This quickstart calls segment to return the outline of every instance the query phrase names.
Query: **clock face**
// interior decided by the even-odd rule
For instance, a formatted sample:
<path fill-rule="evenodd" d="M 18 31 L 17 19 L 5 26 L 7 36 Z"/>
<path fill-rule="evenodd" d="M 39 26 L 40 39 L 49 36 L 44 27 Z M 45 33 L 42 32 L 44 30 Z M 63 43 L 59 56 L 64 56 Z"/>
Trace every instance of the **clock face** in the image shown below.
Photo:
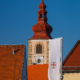
<path fill-rule="evenodd" d="M 43 56 L 38 57 L 40 56 L 36 56 L 35 59 L 35 63 L 38 64 L 43 64 Z"/>
<path fill-rule="evenodd" d="M 41 59 L 39 59 L 38 58 L 37 63 L 41 63 Z"/>

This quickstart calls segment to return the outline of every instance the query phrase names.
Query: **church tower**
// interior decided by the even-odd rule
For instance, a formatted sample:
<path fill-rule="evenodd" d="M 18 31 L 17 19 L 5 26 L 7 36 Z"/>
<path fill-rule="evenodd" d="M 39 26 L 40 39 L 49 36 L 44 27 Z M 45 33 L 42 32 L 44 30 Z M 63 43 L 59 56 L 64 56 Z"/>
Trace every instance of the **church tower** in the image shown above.
<path fill-rule="evenodd" d="M 33 37 L 29 39 L 28 40 L 28 65 L 37 64 L 48 64 L 49 62 L 49 44 L 48 39 L 52 39 L 52 37 L 50 35 L 51 31 L 52 33 L 52 28 L 47 22 L 47 16 L 46 18 L 47 11 L 45 10 L 46 6 L 43 1 L 44 0 L 42 0 L 40 5 L 37 7 L 39 7 L 39 11 L 36 13 L 38 13 L 37 24 L 35 24 L 32 28 L 32 29 L 34 33 Z"/>

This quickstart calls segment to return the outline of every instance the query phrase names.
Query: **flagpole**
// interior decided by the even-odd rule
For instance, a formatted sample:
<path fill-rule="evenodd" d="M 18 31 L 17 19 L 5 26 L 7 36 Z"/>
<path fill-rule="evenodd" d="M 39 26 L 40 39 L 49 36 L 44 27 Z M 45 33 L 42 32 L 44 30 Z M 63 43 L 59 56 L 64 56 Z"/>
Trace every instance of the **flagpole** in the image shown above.
<path fill-rule="evenodd" d="M 62 64 L 63 60 L 63 39 L 62 37 L 61 47 L 62 45 L 61 52 L 61 80 L 63 80 L 62 70 L 63 68 L 63 62 Z"/>

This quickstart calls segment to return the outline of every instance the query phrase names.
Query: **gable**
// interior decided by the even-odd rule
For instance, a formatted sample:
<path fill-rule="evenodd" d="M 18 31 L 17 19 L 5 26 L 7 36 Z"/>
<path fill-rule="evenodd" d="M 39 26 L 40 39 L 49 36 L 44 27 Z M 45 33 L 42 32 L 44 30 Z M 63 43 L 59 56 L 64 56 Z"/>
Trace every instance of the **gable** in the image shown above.
<path fill-rule="evenodd" d="M 66 66 L 80 66 L 80 40 L 78 41 L 77 42 L 73 48 L 72 49 L 64 60 L 63 63 L 63 67 Z"/>
<path fill-rule="evenodd" d="M 0 80 L 14 80 L 12 79 L 17 80 L 21 80 L 22 72 L 23 63 L 24 51 L 25 46 L 23 45 L 4 45 L 6 46 L 3 45 L 1 46 L 0 47 Z M 14 55 L 12 54 L 13 50 L 13 46 L 14 48 Z"/>

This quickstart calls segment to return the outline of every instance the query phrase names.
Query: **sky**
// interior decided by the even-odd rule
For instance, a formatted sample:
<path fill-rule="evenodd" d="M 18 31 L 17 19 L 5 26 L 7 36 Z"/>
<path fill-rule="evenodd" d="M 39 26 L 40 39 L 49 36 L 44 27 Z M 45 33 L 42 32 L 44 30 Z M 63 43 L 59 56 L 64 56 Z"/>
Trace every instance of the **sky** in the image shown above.
<path fill-rule="evenodd" d="M 38 16 L 37 11 L 39 10 L 38 6 L 41 2 L 41 0 L 0 0 L 0 45 L 10 45 L 17 44 L 15 45 L 21 44 L 25 44 L 26 46 L 26 52 L 28 55 L 28 39 L 32 37 L 34 34 L 32 30 L 32 26 L 36 24 L 37 22 L 37 18 Z M 46 5 L 47 6 L 46 11 L 48 12 L 47 15 L 48 20 L 48 24 L 52 26 L 53 30 L 51 34 L 52 38 L 56 38 L 63 37 L 63 61 L 64 59 L 76 43 L 79 39 L 80 41 L 80 0 L 44 0 L 44 2 Z"/>

